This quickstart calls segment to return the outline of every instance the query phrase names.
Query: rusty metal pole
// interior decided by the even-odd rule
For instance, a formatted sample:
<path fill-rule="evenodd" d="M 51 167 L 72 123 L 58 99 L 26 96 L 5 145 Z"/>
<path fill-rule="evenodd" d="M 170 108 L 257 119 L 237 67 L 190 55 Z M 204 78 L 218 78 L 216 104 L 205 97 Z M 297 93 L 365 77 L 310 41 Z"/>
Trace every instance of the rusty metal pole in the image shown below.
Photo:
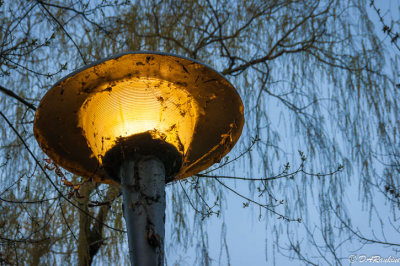
<path fill-rule="evenodd" d="M 148 156 L 137 159 L 129 159 L 121 163 L 120 171 L 120 175 L 123 197 L 123 211 L 127 229 L 129 250 L 131 265 L 138 266 L 160 266 L 164 265 L 164 246 L 165 224 L 165 210 L 166 206 L 165 195 L 165 169 L 164 164 L 157 158 L 152 156 Z"/>

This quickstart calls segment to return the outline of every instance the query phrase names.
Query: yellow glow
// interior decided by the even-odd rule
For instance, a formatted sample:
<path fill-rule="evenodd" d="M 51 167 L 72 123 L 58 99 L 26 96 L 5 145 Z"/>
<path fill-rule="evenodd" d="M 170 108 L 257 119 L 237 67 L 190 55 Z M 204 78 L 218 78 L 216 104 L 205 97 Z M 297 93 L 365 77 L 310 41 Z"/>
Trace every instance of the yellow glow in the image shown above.
<path fill-rule="evenodd" d="M 133 78 L 102 85 L 96 94 L 86 100 L 82 106 L 79 113 L 80 126 L 83 130 L 87 141 L 95 156 L 101 161 L 106 152 L 114 146 L 118 137 L 128 137 L 138 133 L 154 130 L 166 136 L 166 141 L 175 146 L 178 150 L 184 154 L 189 146 L 192 138 L 196 121 L 197 105 L 190 95 L 178 86 L 170 82 L 151 78 Z"/>

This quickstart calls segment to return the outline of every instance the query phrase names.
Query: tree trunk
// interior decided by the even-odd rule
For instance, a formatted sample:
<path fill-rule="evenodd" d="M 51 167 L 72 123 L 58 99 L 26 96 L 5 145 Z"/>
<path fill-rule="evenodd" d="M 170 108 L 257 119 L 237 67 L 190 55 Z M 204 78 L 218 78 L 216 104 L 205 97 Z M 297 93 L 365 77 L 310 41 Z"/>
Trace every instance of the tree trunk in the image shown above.
<path fill-rule="evenodd" d="M 142 157 L 138 159 L 129 159 L 122 163 L 120 170 L 120 178 L 122 187 L 124 216 L 128 233 L 129 250 L 131 265 L 138 266 L 162 266 L 164 262 L 165 208 L 166 207 L 165 198 L 165 169 L 163 163 L 155 157 Z"/>
<path fill-rule="evenodd" d="M 88 237 L 90 233 L 90 217 L 86 213 L 79 211 L 79 228 L 78 251 L 78 266 L 90 266 L 89 246 L 89 242 Z M 80 202 L 80 206 L 84 211 L 89 212 L 88 205 L 89 197 L 94 188 L 94 185 L 90 183 L 84 183 L 80 188 L 80 193 L 82 197 L 79 201 Z"/>
<path fill-rule="evenodd" d="M 93 219 L 86 214 L 87 213 L 80 212 L 79 222 L 79 226 L 78 253 L 78 266 L 87 266 L 91 265 L 95 256 L 98 252 L 104 242 L 103 235 L 103 226 L 109 211 L 111 205 L 114 200 L 118 197 L 119 193 L 118 188 L 109 186 L 107 190 L 105 201 L 110 203 L 101 206 L 95 219 Z M 80 204 L 80 207 L 89 213 L 88 203 L 89 203 L 91 193 L 95 188 L 96 185 L 89 182 L 81 185 L 80 194 L 83 198 L 79 200 Z"/>

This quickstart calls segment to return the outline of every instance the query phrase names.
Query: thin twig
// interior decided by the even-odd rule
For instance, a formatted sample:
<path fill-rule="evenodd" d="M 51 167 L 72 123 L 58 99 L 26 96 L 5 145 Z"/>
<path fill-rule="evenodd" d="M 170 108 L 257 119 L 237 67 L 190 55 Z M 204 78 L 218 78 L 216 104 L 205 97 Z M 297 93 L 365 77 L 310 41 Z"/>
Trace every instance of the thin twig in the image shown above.
<path fill-rule="evenodd" d="M 58 24 L 61 29 L 71 41 L 76 48 L 81 58 L 85 65 L 87 64 L 87 63 L 79 47 L 68 32 L 66 30 L 59 20 L 55 17 L 54 16 L 46 7 L 41 1 L 38 1 L 38 2 L 54 21 Z"/>
<path fill-rule="evenodd" d="M 224 187 L 238 196 L 261 207 L 264 208 L 269 211 L 278 216 L 279 219 L 282 219 L 289 222 L 294 221 L 300 222 L 302 220 L 300 219 L 295 219 L 289 218 L 281 214 L 270 208 L 269 207 L 268 205 L 264 204 L 262 204 L 247 197 L 239 193 L 235 190 L 231 188 L 222 182 L 217 178 L 215 178 L 217 182 L 221 184 Z"/>

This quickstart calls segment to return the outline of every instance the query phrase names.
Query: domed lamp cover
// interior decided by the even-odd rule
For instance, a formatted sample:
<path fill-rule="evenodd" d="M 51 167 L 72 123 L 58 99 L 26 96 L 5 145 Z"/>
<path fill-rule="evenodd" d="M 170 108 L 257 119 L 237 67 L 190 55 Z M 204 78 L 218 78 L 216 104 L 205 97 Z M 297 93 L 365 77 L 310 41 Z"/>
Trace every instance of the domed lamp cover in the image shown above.
<path fill-rule="evenodd" d="M 170 54 L 155 52 L 131 52 L 118 55 L 99 61 L 75 71 L 58 82 L 43 97 L 36 113 L 34 124 L 34 135 L 43 151 L 59 165 L 73 173 L 103 183 L 113 184 L 119 183 L 117 170 L 119 162 L 127 156 L 144 155 L 157 156 L 165 165 L 167 182 L 188 177 L 210 167 L 230 151 L 239 138 L 244 124 L 243 105 L 240 97 L 232 85 L 221 74 L 209 67 L 195 60 Z"/>

